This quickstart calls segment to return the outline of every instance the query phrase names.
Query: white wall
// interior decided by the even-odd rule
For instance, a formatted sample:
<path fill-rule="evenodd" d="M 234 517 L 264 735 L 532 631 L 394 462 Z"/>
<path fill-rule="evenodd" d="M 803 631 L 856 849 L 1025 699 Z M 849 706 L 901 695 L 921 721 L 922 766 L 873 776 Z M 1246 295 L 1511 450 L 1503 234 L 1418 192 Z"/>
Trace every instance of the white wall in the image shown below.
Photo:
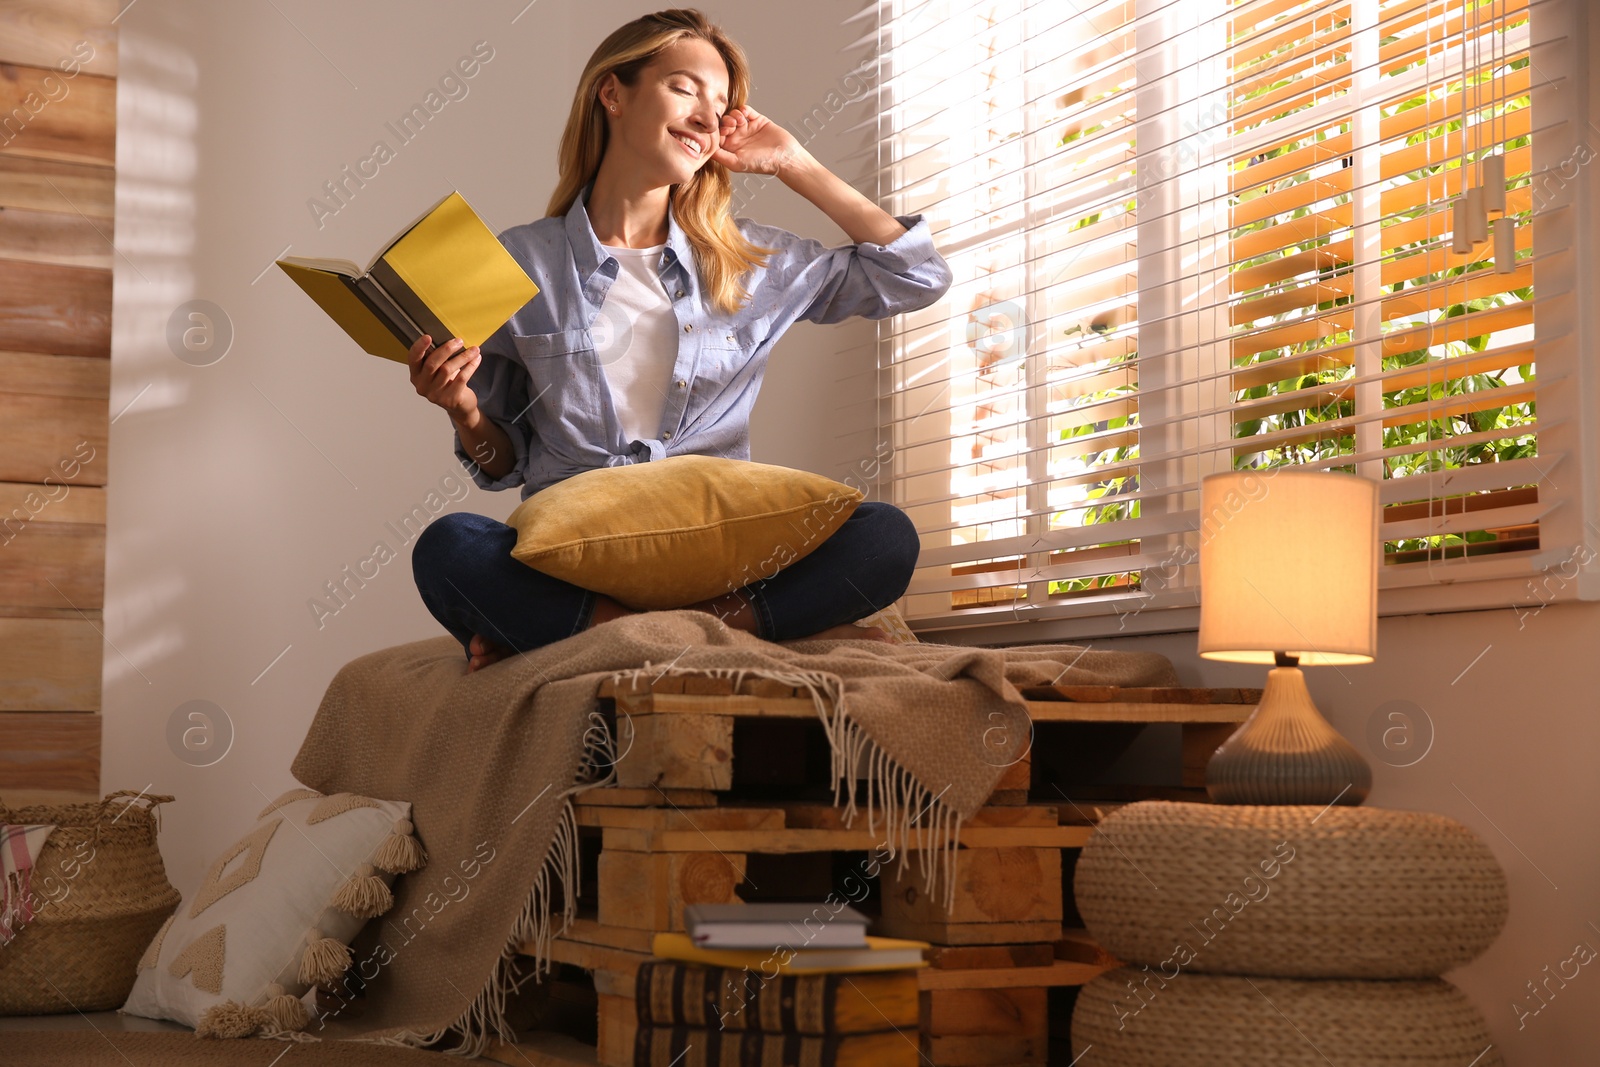
<path fill-rule="evenodd" d="M 294 784 L 287 770 L 330 679 L 340 666 L 365 652 L 444 633 L 419 601 L 410 572 L 410 547 L 389 525 L 417 507 L 507 516 L 520 496 L 477 490 L 455 462 L 447 416 L 415 394 L 402 367 L 362 354 L 270 263 L 284 252 L 365 260 L 395 229 L 454 186 L 498 229 L 541 217 L 556 176 L 555 151 L 582 63 L 610 30 L 658 4 L 514 0 L 466 6 L 410 2 L 330 5 L 307 0 L 245 5 L 143 0 L 122 17 L 113 371 L 107 566 L 103 786 L 172 794 L 160 840 L 171 880 L 185 890 L 271 799 Z M 872 115 L 860 92 L 857 4 L 824 0 L 798 20 L 785 8 L 709 2 L 701 8 L 744 45 L 755 72 L 751 105 L 801 136 L 819 158 L 853 181 L 873 163 L 869 155 L 844 166 L 834 160 L 871 142 L 871 130 L 846 130 Z M 831 328 L 799 323 L 778 346 L 753 421 L 753 458 L 840 475 L 873 450 L 848 435 L 850 417 L 870 417 L 873 324 L 859 320 Z M 174 309 L 197 297 L 220 306 L 235 331 L 231 349 L 215 365 L 196 367 L 173 356 L 164 332 Z M 184 763 L 168 729 L 175 710 L 196 699 L 215 703 L 235 734 L 228 753 L 209 767 Z M 835 245 L 848 239 L 824 214 L 776 181 L 745 200 L 741 213 Z M 480 41 L 494 54 L 408 145 L 386 130 Z M 381 137 L 396 155 L 320 228 L 306 202 L 344 167 L 370 155 Z M 399 554 L 320 627 L 307 603 L 382 541 Z M 853 408 L 835 403 L 836 379 L 855 375 L 843 385 L 865 401 Z"/>

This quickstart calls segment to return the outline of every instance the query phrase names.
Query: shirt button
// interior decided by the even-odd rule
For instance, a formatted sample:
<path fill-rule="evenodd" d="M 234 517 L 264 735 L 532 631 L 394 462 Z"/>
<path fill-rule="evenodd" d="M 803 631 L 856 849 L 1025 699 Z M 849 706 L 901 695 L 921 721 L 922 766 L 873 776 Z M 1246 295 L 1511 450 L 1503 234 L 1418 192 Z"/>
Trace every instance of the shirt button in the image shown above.
<path fill-rule="evenodd" d="M 662 440 L 665 441 L 670 440 L 672 436 L 671 431 L 664 431 L 662 435 Z"/>
<path fill-rule="evenodd" d="M 683 297 L 685 294 L 683 289 L 679 289 L 675 292 L 677 297 Z"/>
<path fill-rule="evenodd" d="M 727 335 L 727 340 L 731 342 L 735 340 L 735 339 L 734 335 Z"/>
<path fill-rule="evenodd" d="M 686 387 L 686 381 L 681 379 L 676 381 L 676 388 L 682 389 Z"/>
<path fill-rule="evenodd" d="M 693 324 L 686 324 L 684 327 L 685 332 L 691 332 L 693 328 Z"/>

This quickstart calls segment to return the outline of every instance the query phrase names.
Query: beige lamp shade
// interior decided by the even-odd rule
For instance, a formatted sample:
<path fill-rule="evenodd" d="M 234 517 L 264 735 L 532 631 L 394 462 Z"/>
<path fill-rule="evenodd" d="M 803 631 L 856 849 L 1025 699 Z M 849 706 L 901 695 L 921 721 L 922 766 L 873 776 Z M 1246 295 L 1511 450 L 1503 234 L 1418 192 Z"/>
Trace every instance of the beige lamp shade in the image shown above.
<path fill-rule="evenodd" d="M 1276 652 L 1296 656 L 1302 665 L 1365 663 L 1375 657 L 1378 569 L 1380 560 L 1378 483 L 1372 479 L 1338 472 L 1279 468 L 1219 473 L 1203 479 L 1201 490 L 1201 608 L 1198 646 L 1203 658 L 1249 663 L 1274 663 Z"/>

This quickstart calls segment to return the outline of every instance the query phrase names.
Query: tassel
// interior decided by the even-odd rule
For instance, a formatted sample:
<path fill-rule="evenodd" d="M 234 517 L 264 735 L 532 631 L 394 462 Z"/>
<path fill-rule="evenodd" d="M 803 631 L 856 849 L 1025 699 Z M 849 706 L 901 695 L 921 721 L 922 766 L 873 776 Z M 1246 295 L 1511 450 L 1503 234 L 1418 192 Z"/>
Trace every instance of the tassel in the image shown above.
<path fill-rule="evenodd" d="M 306 934 L 307 948 L 303 951 L 298 980 L 304 983 L 332 984 L 338 980 L 350 966 L 352 959 L 350 948 L 333 938 L 323 937 L 321 931 L 312 927 Z"/>
<path fill-rule="evenodd" d="M 425 851 L 413 835 L 414 827 L 409 819 L 395 820 L 391 834 L 384 839 L 373 856 L 371 861 L 375 867 L 389 873 L 399 874 L 415 870 L 423 866 L 427 859 Z"/>
<path fill-rule="evenodd" d="M 392 894 L 382 879 L 375 874 L 373 865 L 364 863 L 339 888 L 333 898 L 332 905 L 356 917 L 368 918 L 381 914 L 389 909 L 393 902 Z"/>
<path fill-rule="evenodd" d="M 270 1020 L 269 1014 L 261 1009 L 247 1007 L 235 1001 L 227 1000 L 212 1006 L 202 1015 L 194 1032 L 197 1038 L 236 1039 L 250 1036 Z"/>
<path fill-rule="evenodd" d="M 303 1002 L 298 998 L 285 992 L 282 986 L 272 982 L 267 989 L 267 999 L 262 1009 L 277 1028 L 284 1030 L 299 1031 L 305 1028 L 309 1020 L 309 1014 Z"/>

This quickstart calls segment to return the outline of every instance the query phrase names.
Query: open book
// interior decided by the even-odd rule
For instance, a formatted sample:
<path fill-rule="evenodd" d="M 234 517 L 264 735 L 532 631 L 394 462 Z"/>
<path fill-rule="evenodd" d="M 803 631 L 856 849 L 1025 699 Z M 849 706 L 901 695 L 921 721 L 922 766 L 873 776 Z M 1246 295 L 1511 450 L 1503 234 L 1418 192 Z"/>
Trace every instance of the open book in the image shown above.
<path fill-rule="evenodd" d="M 426 333 L 436 346 L 458 336 L 469 347 L 482 343 L 539 292 L 536 285 L 459 193 L 454 191 L 405 228 L 363 269 L 350 261 L 289 256 L 276 262 L 366 353 L 407 363 L 409 346 Z"/>

